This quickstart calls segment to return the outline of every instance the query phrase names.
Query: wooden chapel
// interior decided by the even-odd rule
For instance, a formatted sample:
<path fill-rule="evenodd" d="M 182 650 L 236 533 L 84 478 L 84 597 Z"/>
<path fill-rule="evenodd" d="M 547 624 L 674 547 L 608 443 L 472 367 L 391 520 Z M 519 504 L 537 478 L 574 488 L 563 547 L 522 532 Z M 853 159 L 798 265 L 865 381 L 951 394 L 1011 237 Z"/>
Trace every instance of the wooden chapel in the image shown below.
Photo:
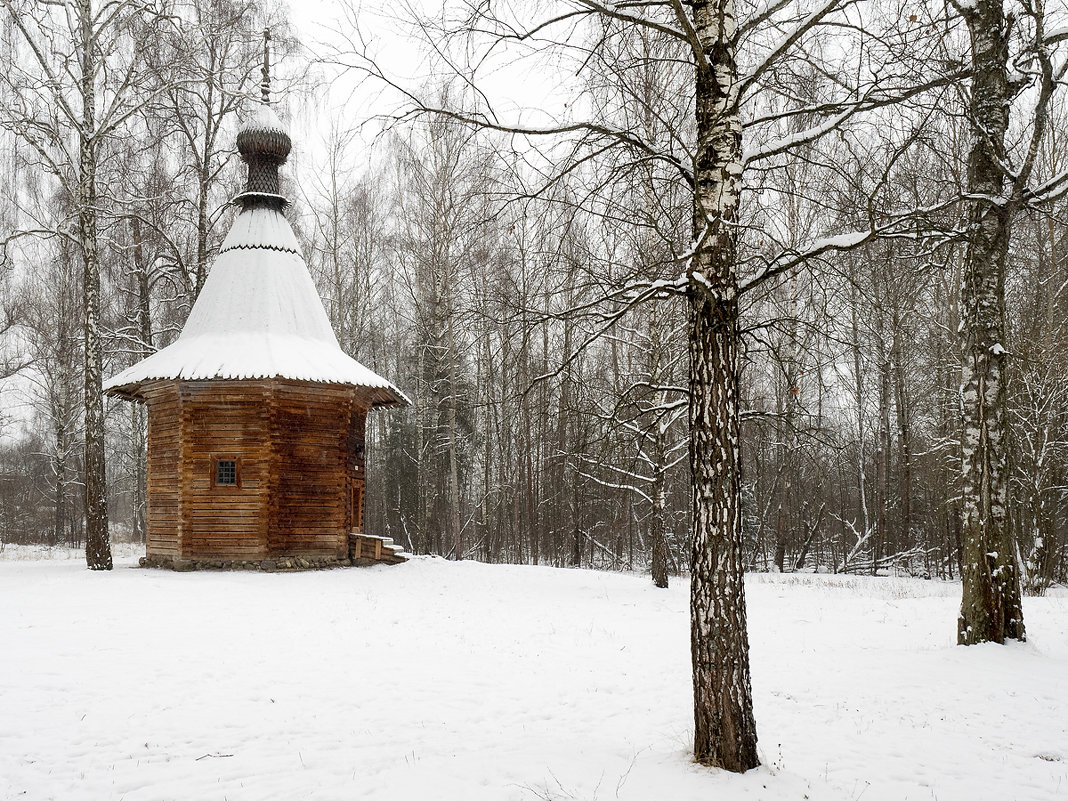
<path fill-rule="evenodd" d="M 363 516 L 365 420 L 371 409 L 410 403 L 394 385 L 342 352 L 283 209 L 288 201 L 280 194 L 279 169 L 291 150 L 291 138 L 269 105 L 268 58 L 265 44 L 263 101 L 237 134 L 237 147 L 248 169 L 247 189 L 234 200 L 240 209 L 177 341 L 107 380 L 107 393 L 146 404 L 148 421 L 146 565 L 179 569 L 228 568 L 294 569 L 336 564 L 403 561 L 402 548 L 364 531 Z"/>

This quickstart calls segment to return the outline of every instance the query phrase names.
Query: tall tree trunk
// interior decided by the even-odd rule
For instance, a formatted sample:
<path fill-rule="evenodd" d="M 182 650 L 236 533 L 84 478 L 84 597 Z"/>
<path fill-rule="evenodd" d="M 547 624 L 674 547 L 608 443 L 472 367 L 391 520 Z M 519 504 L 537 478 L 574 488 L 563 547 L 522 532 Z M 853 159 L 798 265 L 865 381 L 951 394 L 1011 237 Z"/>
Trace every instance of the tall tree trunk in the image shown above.
<path fill-rule="evenodd" d="M 133 528 L 136 541 L 145 542 L 147 531 L 147 411 L 144 404 L 131 403 L 131 434 L 133 438 L 134 480 Z M 145 261 L 140 220 L 134 216 L 131 220 L 134 265 L 137 287 L 137 318 L 140 356 L 145 359 L 153 352 L 149 266 Z"/>
<path fill-rule="evenodd" d="M 461 560 L 463 556 L 462 531 L 461 521 L 458 452 L 458 399 L 459 391 L 457 371 L 457 354 L 452 310 L 450 309 L 447 326 L 448 346 L 448 378 L 449 394 L 447 411 L 448 461 L 448 489 L 449 503 L 448 522 L 451 545 L 454 560 Z"/>
<path fill-rule="evenodd" d="M 664 434 L 660 423 L 656 421 L 655 443 L 654 447 L 655 459 L 651 498 L 653 500 L 650 527 L 651 549 L 652 553 L 651 566 L 652 579 L 655 586 L 659 588 L 669 587 L 668 566 L 669 557 L 666 530 L 666 480 Z"/>
<path fill-rule="evenodd" d="M 82 0 L 79 4 L 82 118 L 79 139 L 80 174 L 78 206 L 83 269 L 84 353 L 85 359 L 84 382 L 86 559 L 89 570 L 110 570 L 113 566 L 108 527 L 107 491 L 104 444 L 104 422 L 102 380 L 102 346 L 100 332 L 100 280 L 97 247 L 97 222 L 95 108 L 95 74 L 93 61 L 92 0 Z"/>
<path fill-rule="evenodd" d="M 1010 101 L 1007 64 L 1009 27 L 1003 15 L 1002 0 L 979 0 L 962 11 L 971 36 L 972 86 L 969 114 L 975 129 L 968 160 L 969 230 L 961 288 L 961 319 L 963 432 L 962 439 L 962 507 L 963 589 L 957 641 L 962 644 L 1025 639 L 1016 556 L 1006 512 L 1009 471 L 1006 432 L 1007 388 L 1004 372 L 1005 310 L 1004 284 L 1012 212 L 1003 200 L 1006 133 Z"/>
<path fill-rule="evenodd" d="M 552 508 L 552 527 L 554 542 L 558 552 L 559 564 L 569 563 L 575 565 L 573 544 L 570 537 L 570 531 L 575 525 L 576 509 L 570 504 L 575 476 L 569 483 L 567 472 L 569 452 L 575 440 L 570 434 L 572 407 L 572 373 L 568 368 L 561 375 L 553 444 L 554 451 L 549 460 L 552 471 L 550 491 L 554 497 Z M 569 354 L 573 348 L 572 340 L 573 322 L 566 319 L 562 321 L 563 329 L 562 353 Z M 572 288 L 574 281 L 573 275 L 568 277 L 567 303 L 571 304 L 573 297 Z"/>
<path fill-rule="evenodd" d="M 653 487 L 654 497 L 654 506 L 651 527 L 651 545 L 652 553 L 651 572 L 654 585 L 659 588 L 667 588 L 669 584 L 669 554 L 665 523 L 666 490 L 663 473 L 658 471 Z"/>
<path fill-rule="evenodd" d="M 430 527 L 433 516 L 431 507 L 433 488 L 435 481 L 433 473 L 432 440 L 428 447 L 427 432 L 430 427 L 430 412 L 431 400 L 427 378 L 427 355 L 425 347 L 418 347 L 416 375 L 419 379 L 417 401 L 417 407 L 415 411 L 415 441 L 416 507 L 415 533 L 417 553 L 431 553 L 431 540 Z"/>
<path fill-rule="evenodd" d="M 779 573 L 785 572 L 787 550 L 794 544 L 800 519 L 797 497 L 801 472 L 799 441 L 797 431 L 800 409 L 800 375 L 801 353 L 798 329 L 800 299 L 798 287 L 791 285 L 787 318 L 784 322 L 785 355 L 782 360 L 783 388 L 778 400 L 775 446 L 775 461 L 778 466 L 775 484 L 778 489 L 776 520 L 776 542 L 774 562 Z"/>
<path fill-rule="evenodd" d="M 889 483 L 890 451 L 890 424 L 891 368 L 890 357 L 881 333 L 877 340 L 879 388 L 878 401 L 878 426 L 876 452 L 876 532 L 872 546 L 872 575 L 877 574 L 880 557 L 892 555 L 896 549 L 890 540 L 888 521 L 888 507 L 890 502 Z"/>
<path fill-rule="evenodd" d="M 695 239 L 697 246 L 692 260 L 688 299 L 690 459 L 692 474 L 691 631 L 695 726 L 694 757 L 700 762 L 740 773 L 758 765 L 756 728 L 753 714 L 741 549 L 738 337 L 739 333 L 739 304 L 736 269 L 736 229 L 741 181 L 741 122 L 734 93 L 737 77 L 734 44 L 738 27 L 733 0 L 694 0 L 694 26 L 710 65 L 698 64 L 696 80 Z"/>
<path fill-rule="evenodd" d="M 202 173 L 199 177 L 198 186 L 197 209 L 197 237 L 196 260 L 192 302 L 197 299 L 206 279 L 208 271 L 208 239 L 210 223 L 208 217 L 208 179 L 206 175 L 207 165 L 202 166 Z"/>
<path fill-rule="evenodd" d="M 205 282 L 209 268 L 208 259 L 208 239 L 210 232 L 210 222 L 208 209 L 211 186 L 211 165 L 218 121 L 214 114 L 215 80 L 205 81 L 204 124 L 202 150 L 197 158 L 198 174 L 197 214 L 197 247 L 193 294 L 190 302 L 195 302 Z M 209 74 L 214 75 L 216 66 L 216 50 L 212 46 L 208 51 Z M 202 18 L 202 11 L 198 6 L 197 11 L 198 18 Z"/>
<path fill-rule="evenodd" d="M 867 534 L 869 526 L 869 516 L 867 504 L 867 487 L 864 450 L 865 431 L 864 424 L 865 395 L 862 368 L 862 358 L 859 328 L 859 296 L 855 284 L 851 281 L 851 326 L 852 338 L 851 347 L 853 355 L 854 379 L 854 388 L 856 400 L 857 452 L 857 519 L 859 532 L 862 536 Z"/>
<path fill-rule="evenodd" d="M 664 420 L 654 418 L 652 425 L 652 461 L 653 479 L 651 489 L 652 505 L 650 527 L 651 551 L 651 572 L 654 586 L 666 589 L 669 585 L 669 553 L 667 537 L 667 481 L 668 455 L 667 432 Z M 654 312 L 650 322 L 650 334 L 652 363 L 650 373 L 650 383 L 655 386 L 663 386 L 669 379 L 662 367 L 663 346 L 660 316 Z M 667 392 L 661 388 L 656 394 L 660 409 L 666 408 L 668 401 Z"/>
<path fill-rule="evenodd" d="M 58 405 L 54 405 L 56 448 L 54 511 L 52 545 L 56 545 L 64 541 L 67 522 L 66 514 L 67 510 L 66 490 L 68 481 L 67 474 L 67 461 L 69 449 L 68 434 L 65 421 L 62 416 L 62 410 Z"/>
<path fill-rule="evenodd" d="M 891 355 L 893 361 L 895 380 L 895 403 L 898 434 L 898 490 L 901 507 L 899 530 L 899 548 L 908 549 L 913 545 L 912 530 L 912 487 L 911 428 L 909 408 L 909 397 L 902 343 L 904 333 L 900 319 L 896 319 L 894 325 L 895 334 Z"/>

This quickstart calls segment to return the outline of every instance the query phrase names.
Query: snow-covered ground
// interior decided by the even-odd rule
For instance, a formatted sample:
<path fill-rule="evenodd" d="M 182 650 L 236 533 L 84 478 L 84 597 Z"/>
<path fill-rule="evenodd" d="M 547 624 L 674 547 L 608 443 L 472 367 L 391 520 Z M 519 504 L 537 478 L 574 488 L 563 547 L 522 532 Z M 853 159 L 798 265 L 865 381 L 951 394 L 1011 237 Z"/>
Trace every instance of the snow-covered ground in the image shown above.
<path fill-rule="evenodd" d="M 131 568 L 136 552 L 127 549 L 112 574 L 87 572 L 81 558 L 8 547 L 0 559 L 0 799 L 85 800 L 441 799 L 501 801 L 509 799 L 632 799 L 644 801 L 801 799 L 1049 801 L 1068 798 L 1068 596 L 1025 600 L 1030 643 L 959 648 L 953 642 L 960 587 L 936 582 L 818 576 L 750 576 L 748 588 L 756 712 L 764 766 L 741 777 L 692 765 L 686 583 L 662 592 L 641 576 L 418 559 L 403 566 L 287 574 L 175 573 Z"/>

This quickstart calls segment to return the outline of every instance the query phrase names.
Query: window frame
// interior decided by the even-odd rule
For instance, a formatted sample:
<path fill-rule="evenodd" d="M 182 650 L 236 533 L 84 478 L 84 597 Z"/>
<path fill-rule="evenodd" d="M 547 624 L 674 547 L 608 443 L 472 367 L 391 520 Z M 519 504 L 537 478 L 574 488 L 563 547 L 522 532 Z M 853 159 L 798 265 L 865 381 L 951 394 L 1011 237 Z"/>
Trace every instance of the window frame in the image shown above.
<path fill-rule="evenodd" d="M 222 454 L 218 455 L 213 455 L 211 463 L 211 471 L 210 476 L 212 489 L 217 489 L 228 490 L 241 488 L 241 460 L 237 455 L 227 454 Z M 220 462 L 234 462 L 234 483 L 221 483 L 218 481 L 219 467 Z"/>

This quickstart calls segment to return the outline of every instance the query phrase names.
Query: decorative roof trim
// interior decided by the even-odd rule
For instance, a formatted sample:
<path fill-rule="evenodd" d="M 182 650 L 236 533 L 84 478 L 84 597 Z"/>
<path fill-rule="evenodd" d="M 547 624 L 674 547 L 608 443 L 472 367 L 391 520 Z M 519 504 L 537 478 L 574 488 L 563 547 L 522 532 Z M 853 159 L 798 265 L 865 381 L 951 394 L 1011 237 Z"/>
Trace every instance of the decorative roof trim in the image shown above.
<path fill-rule="evenodd" d="M 220 255 L 233 250 L 270 250 L 285 253 L 290 253 L 301 256 L 301 252 L 297 248 L 268 244 L 257 243 L 259 244 L 240 244 L 224 247 L 219 251 Z"/>
<path fill-rule="evenodd" d="M 267 209 L 263 208 L 253 209 L 245 208 L 235 219 L 230 231 L 221 244 L 220 255 L 234 249 L 253 251 L 260 250 L 272 250 L 278 253 L 292 254 L 300 257 L 302 251 L 292 229 L 279 208 Z"/>
<path fill-rule="evenodd" d="M 248 196 L 264 197 L 273 199 L 288 200 L 286 196 L 280 194 L 252 191 L 245 191 L 234 197 L 230 202 L 230 204 L 235 204 L 241 199 Z"/>
<path fill-rule="evenodd" d="M 265 199 L 275 201 L 280 201 L 283 207 L 289 205 L 289 201 L 287 197 L 280 194 L 252 191 L 246 191 L 237 195 L 229 201 L 229 205 L 233 205 L 241 207 L 246 206 L 245 201 L 255 199 Z"/>

